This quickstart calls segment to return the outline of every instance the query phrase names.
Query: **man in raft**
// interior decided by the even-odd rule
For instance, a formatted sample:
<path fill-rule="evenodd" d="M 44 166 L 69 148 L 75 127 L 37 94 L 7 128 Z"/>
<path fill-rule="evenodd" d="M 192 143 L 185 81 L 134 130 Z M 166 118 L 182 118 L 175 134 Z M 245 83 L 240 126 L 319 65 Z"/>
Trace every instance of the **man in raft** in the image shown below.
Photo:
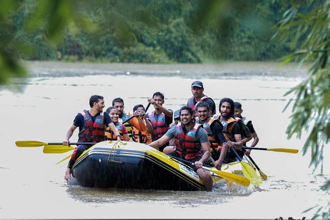
<path fill-rule="evenodd" d="M 212 98 L 211 98 L 204 94 L 204 90 L 203 83 L 200 81 L 194 81 L 191 86 L 191 91 L 193 95 L 191 98 L 189 98 L 187 102 L 187 106 L 191 107 L 194 111 L 196 111 L 196 107 L 198 103 L 202 102 L 206 102 L 208 103 L 211 110 L 211 111 L 210 115 L 214 115 L 216 112 L 216 107 L 215 103 Z"/>
<path fill-rule="evenodd" d="M 196 110 L 198 118 L 197 118 L 196 122 L 200 124 L 205 130 L 208 136 L 211 145 L 210 149 L 211 153 L 211 157 L 215 160 L 216 160 L 215 165 L 217 169 L 221 170 L 221 167 L 228 150 L 227 143 L 227 141 L 223 134 L 222 127 L 222 126 L 218 120 L 210 116 L 210 110 L 209 106 L 206 102 L 202 102 L 197 105 Z"/>
<path fill-rule="evenodd" d="M 66 140 L 62 142 L 64 146 L 69 146 L 69 140 L 78 126 L 79 128 L 79 132 L 78 136 L 79 138 L 78 142 L 99 142 L 104 140 L 105 136 L 105 128 L 108 127 L 112 130 L 117 138 L 117 141 L 121 139 L 119 131 L 111 120 L 109 114 L 105 112 L 102 112 L 105 106 L 103 97 L 98 95 L 92 95 L 89 101 L 90 107 L 89 111 L 85 110 L 81 113 L 78 113 L 75 118 L 73 124 L 69 129 L 66 135 Z M 67 181 L 71 179 L 71 169 L 76 159 L 86 150 L 93 145 L 78 145 L 78 146 L 73 153 L 68 165 L 66 172 L 64 177 Z"/>
<path fill-rule="evenodd" d="M 151 99 L 148 99 L 148 102 L 153 105 L 155 109 L 151 114 L 147 114 L 147 119 L 148 117 L 153 127 L 152 139 L 153 141 L 157 140 L 161 137 L 167 132 L 172 121 L 173 114 L 173 110 L 163 107 L 164 102 L 164 96 L 161 92 L 158 92 L 154 93 Z M 165 145 L 160 147 L 159 150 L 163 152 L 164 147 L 168 146 L 169 144 L 170 143 L 165 143 Z"/>
<path fill-rule="evenodd" d="M 222 125 L 223 127 L 223 133 L 226 138 L 228 142 L 227 143 L 229 150 L 224 160 L 225 163 L 229 163 L 235 161 L 237 161 L 236 154 L 233 154 L 235 153 L 229 149 L 234 146 L 241 158 L 244 154 L 242 150 L 243 141 L 242 143 L 241 132 L 240 127 L 234 117 L 234 102 L 232 99 L 228 98 L 222 98 L 224 99 L 220 100 L 219 107 L 220 116 L 214 116 L 214 118 L 218 119 Z"/>
<path fill-rule="evenodd" d="M 132 116 L 131 114 L 127 114 L 124 110 L 124 100 L 122 98 L 118 97 L 119 98 L 115 98 L 112 102 L 112 106 L 117 108 L 119 116 L 119 121 L 120 123 L 125 122 L 124 124 L 126 128 L 128 134 L 131 140 L 133 140 L 132 130 L 133 131 L 132 125 L 131 125 L 129 120 L 128 119 Z"/>
<path fill-rule="evenodd" d="M 207 135 L 204 129 L 201 128 L 201 125 L 195 123 L 194 112 L 192 108 L 187 106 L 183 106 L 180 110 L 180 114 L 181 124 L 173 127 L 169 130 L 159 139 L 149 144 L 152 148 L 158 149 L 166 143 L 168 143 L 172 138 L 176 138 L 176 149 L 172 152 L 168 153 L 169 156 L 172 156 L 186 160 L 192 163 L 194 163 L 193 168 L 198 174 L 203 181 L 205 185 L 207 191 L 212 191 L 212 179 L 209 171 L 202 169 L 203 164 L 209 159 L 210 155 L 210 143 Z"/>

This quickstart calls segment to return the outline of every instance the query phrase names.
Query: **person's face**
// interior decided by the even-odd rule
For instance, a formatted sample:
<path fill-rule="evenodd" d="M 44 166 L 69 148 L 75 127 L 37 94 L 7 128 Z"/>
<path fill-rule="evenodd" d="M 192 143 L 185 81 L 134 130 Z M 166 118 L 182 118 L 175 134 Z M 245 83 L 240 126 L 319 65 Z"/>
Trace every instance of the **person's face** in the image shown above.
<path fill-rule="evenodd" d="M 220 112 L 222 117 L 227 118 L 230 116 L 231 108 L 231 107 L 230 103 L 227 102 L 223 102 L 220 108 Z"/>
<path fill-rule="evenodd" d="M 243 111 L 242 109 L 236 108 L 235 107 L 234 112 L 235 117 L 241 117 L 239 118 L 243 117 L 241 115 Z"/>
<path fill-rule="evenodd" d="M 177 125 L 179 122 L 179 118 L 175 118 L 174 121 L 175 124 Z"/>
<path fill-rule="evenodd" d="M 143 117 L 145 115 L 145 111 L 144 111 L 143 107 L 139 107 L 138 109 L 137 107 L 136 113 L 137 115 Z"/>
<path fill-rule="evenodd" d="M 192 93 L 195 98 L 201 98 L 203 95 L 204 88 L 200 88 L 200 87 L 193 86 L 191 89 Z"/>
<path fill-rule="evenodd" d="M 163 105 L 164 101 L 161 97 L 162 96 L 154 96 L 153 98 L 156 103 L 161 106 Z"/>
<path fill-rule="evenodd" d="M 96 109 L 98 112 L 102 112 L 104 107 L 105 107 L 104 100 L 100 99 L 99 98 L 97 103 L 94 102 L 94 107 L 96 107 Z"/>
<path fill-rule="evenodd" d="M 209 115 L 209 109 L 208 111 L 207 107 L 198 107 L 197 111 L 197 115 L 200 121 L 206 121 L 208 119 Z"/>
<path fill-rule="evenodd" d="M 118 121 L 119 116 L 118 111 L 117 109 L 112 109 L 109 114 L 109 115 L 111 119 L 114 123 L 117 123 Z"/>
<path fill-rule="evenodd" d="M 124 103 L 120 102 L 116 102 L 115 101 L 114 106 L 118 111 L 118 115 L 122 115 L 124 110 Z"/>
<path fill-rule="evenodd" d="M 189 125 L 192 121 L 193 116 L 190 114 L 188 110 L 182 110 L 180 113 L 180 119 L 181 123 L 185 125 Z"/>

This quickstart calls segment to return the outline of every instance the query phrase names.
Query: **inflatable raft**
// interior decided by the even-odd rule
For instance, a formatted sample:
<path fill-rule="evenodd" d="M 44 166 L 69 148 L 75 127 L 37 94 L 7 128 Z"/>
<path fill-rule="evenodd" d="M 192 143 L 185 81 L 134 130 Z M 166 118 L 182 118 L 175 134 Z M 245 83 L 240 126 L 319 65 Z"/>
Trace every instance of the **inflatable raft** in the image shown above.
<path fill-rule="evenodd" d="M 82 154 L 76 161 L 72 169 L 73 175 L 80 185 L 88 187 L 96 187 L 103 188 L 107 187 L 122 188 L 146 189 L 163 190 L 175 190 L 186 191 L 205 190 L 205 185 L 196 172 L 188 165 L 157 150 L 147 145 L 133 142 L 116 142 L 104 141 L 94 145 Z M 223 165 L 222 171 L 242 175 L 242 171 L 239 162 Z M 216 172 L 212 172 L 215 168 L 210 169 L 214 184 L 227 182 L 220 176 Z"/>

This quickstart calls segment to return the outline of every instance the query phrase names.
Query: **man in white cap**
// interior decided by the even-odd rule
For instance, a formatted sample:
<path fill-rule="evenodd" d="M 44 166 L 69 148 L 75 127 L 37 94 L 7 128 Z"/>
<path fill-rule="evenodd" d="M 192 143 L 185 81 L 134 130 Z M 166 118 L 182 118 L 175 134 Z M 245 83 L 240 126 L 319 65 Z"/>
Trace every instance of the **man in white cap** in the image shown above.
<path fill-rule="evenodd" d="M 211 98 L 204 94 L 204 90 L 203 83 L 200 81 L 194 81 L 191 86 L 191 89 L 193 96 L 187 100 L 187 106 L 191 107 L 196 113 L 196 108 L 197 104 L 203 101 L 207 102 L 210 107 L 210 114 L 211 116 L 215 114 L 216 112 L 216 107 L 215 103 L 212 98 Z"/>

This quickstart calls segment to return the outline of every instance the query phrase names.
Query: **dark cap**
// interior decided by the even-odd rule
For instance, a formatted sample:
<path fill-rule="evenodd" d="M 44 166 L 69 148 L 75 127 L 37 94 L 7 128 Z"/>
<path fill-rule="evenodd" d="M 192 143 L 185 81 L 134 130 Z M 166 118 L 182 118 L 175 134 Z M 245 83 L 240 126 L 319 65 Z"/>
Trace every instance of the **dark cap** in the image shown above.
<path fill-rule="evenodd" d="M 176 110 L 174 113 L 174 119 L 179 118 L 180 118 L 180 110 Z"/>
<path fill-rule="evenodd" d="M 203 88 L 203 83 L 200 81 L 194 81 L 191 86 L 192 87 L 196 87 Z"/>

